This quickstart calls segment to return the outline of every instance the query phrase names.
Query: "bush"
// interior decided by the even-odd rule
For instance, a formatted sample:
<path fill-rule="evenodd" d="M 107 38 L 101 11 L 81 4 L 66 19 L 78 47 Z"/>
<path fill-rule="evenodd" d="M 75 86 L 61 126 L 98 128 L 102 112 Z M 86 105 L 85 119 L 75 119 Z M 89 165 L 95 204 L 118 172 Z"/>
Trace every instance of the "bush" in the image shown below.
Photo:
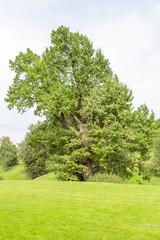
<path fill-rule="evenodd" d="M 3 180 L 2 176 L 0 176 L 0 180 Z"/>
<path fill-rule="evenodd" d="M 100 182 L 115 183 L 124 183 L 124 179 L 120 177 L 119 176 L 114 174 L 110 174 L 104 173 L 105 174 L 99 173 L 98 173 L 94 175 L 89 178 L 89 181 L 92 182 Z"/>

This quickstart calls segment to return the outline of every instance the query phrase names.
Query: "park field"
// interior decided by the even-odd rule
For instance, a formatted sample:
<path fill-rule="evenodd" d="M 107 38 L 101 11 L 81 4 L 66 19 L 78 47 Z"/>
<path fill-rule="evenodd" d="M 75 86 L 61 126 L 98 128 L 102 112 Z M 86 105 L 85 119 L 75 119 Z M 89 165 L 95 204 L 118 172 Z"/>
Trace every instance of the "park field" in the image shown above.
<path fill-rule="evenodd" d="M 160 186 L 125 184 L 118 184 L 73 182 L 43 181 L 22 180 L 16 181 L 8 180 L 4 180 L 0 182 L 0 239 L 3 240 L 89 240 L 133 240 L 148 240 L 152 239 L 156 240 L 160 239 Z"/>

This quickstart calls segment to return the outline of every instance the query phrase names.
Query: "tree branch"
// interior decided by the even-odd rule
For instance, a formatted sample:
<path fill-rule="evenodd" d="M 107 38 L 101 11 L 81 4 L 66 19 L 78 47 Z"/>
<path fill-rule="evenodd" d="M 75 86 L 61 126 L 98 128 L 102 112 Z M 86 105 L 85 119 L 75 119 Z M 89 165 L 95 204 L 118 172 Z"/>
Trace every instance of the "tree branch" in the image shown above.
<path fill-rule="evenodd" d="M 66 120 L 65 116 L 61 111 L 62 121 L 63 122 L 61 122 L 63 126 L 67 128 L 69 130 L 74 130 L 74 129 L 71 125 L 70 126 Z"/>
<path fill-rule="evenodd" d="M 82 125 L 82 122 L 77 118 L 79 117 L 75 116 L 71 111 L 71 114 L 75 120 L 78 124 L 78 125 Z"/>
<path fill-rule="evenodd" d="M 62 113 L 61 112 L 62 120 L 59 116 L 58 117 L 55 113 L 54 116 L 62 125 L 64 127 L 69 130 L 74 130 L 74 128 L 70 125 L 68 124 L 65 118 L 65 115 Z"/>
<path fill-rule="evenodd" d="M 85 131 L 85 129 L 82 121 L 75 115 L 71 112 L 72 117 L 74 118 L 77 123 L 78 129 L 81 131 Z"/>

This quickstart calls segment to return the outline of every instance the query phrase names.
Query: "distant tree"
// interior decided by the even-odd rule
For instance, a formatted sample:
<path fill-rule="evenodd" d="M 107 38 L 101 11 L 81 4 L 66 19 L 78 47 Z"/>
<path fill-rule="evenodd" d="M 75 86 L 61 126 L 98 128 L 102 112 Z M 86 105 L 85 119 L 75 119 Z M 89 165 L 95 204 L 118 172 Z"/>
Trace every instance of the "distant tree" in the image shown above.
<path fill-rule="evenodd" d="M 160 176 L 160 136 L 159 136 L 155 138 L 154 139 L 153 152 L 152 167 L 152 172 L 155 174 L 153 175 L 157 175 Z"/>
<path fill-rule="evenodd" d="M 45 116 L 46 120 L 41 129 L 41 137 L 36 129 L 30 140 L 30 144 L 36 149 L 41 147 L 46 155 L 45 148 L 48 149 L 48 158 L 50 168 L 57 172 L 62 179 L 71 180 L 77 177 L 85 181 L 96 172 L 105 172 L 114 173 L 126 177 L 131 176 L 132 170 L 136 167 L 141 173 L 143 170 L 143 162 L 148 159 L 148 153 L 152 135 L 153 114 L 150 115 L 146 106 L 142 106 L 138 110 L 133 112 L 132 103 L 133 98 L 132 93 L 125 84 L 120 83 L 117 76 L 113 74 L 108 61 L 104 56 L 100 50 L 95 51 L 91 43 L 87 37 L 79 34 L 70 32 L 68 28 L 61 26 L 55 31 L 53 30 L 51 34 L 51 46 L 45 50 L 40 57 L 28 48 L 26 53 L 20 52 L 14 61 L 10 61 L 10 67 L 16 74 L 12 85 L 10 87 L 6 99 L 9 109 L 16 107 L 21 114 L 30 108 L 35 107 L 35 115 L 41 116 Z M 39 141 L 34 140 L 38 137 Z"/>
<path fill-rule="evenodd" d="M 11 142 L 9 137 L 5 137 L 5 136 L 0 139 L 0 165 L 6 169 L 7 171 L 9 167 L 17 164 L 18 162 L 17 153 L 17 149 L 16 145 L 15 145 Z"/>
<path fill-rule="evenodd" d="M 11 141 L 9 136 L 2 136 L 4 137 L 0 138 L 0 145 L 6 143 L 10 143 Z"/>
<path fill-rule="evenodd" d="M 153 139 L 153 143 L 152 154 L 151 160 L 149 161 L 147 165 L 149 171 L 153 176 L 153 174 L 156 175 L 160 176 L 160 119 L 156 119 L 158 120 L 155 120 L 155 135 Z"/>

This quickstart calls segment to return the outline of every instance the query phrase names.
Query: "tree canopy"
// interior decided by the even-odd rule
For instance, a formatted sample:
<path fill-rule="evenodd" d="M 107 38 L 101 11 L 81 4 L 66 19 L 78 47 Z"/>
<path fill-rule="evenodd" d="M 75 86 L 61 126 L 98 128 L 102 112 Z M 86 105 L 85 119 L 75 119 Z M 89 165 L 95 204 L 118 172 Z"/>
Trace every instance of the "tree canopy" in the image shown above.
<path fill-rule="evenodd" d="M 152 143 L 152 128 L 154 115 L 149 113 L 148 109 L 145 105 L 138 108 L 135 112 L 132 106 L 133 95 L 131 91 L 125 84 L 121 83 L 116 75 L 112 71 L 108 59 L 105 58 L 100 49 L 95 51 L 91 42 L 86 36 L 76 33 L 70 32 L 69 28 L 62 26 L 51 32 L 51 46 L 45 49 L 41 56 L 34 53 L 29 49 L 24 53 L 20 52 L 13 62 L 10 59 L 10 67 L 15 73 L 15 77 L 12 84 L 9 88 L 6 99 L 9 109 L 16 107 L 18 111 L 22 113 L 31 108 L 35 109 L 34 114 L 40 116 L 45 116 L 46 119 L 42 125 L 35 129 L 28 143 L 36 148 L 41 146 L 47 143 L 48 159 L 48 166 L 59 174 L 62 179 L 72 180 L 77 178 L 87 181 L 90 176 L 99 171 L 104 173 L 104 171 L 128 177 L 130 176 L 134 167 L 143 173 L 143 162 L 147 160 L 150 147 Z"/>

